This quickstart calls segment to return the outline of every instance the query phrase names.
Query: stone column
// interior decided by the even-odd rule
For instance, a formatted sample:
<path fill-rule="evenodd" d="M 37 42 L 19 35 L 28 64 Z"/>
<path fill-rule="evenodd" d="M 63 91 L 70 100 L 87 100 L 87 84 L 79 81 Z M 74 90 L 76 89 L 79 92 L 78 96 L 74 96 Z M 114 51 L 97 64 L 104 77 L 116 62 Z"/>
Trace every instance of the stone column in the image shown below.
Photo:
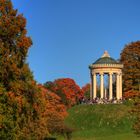
<path fill-rule="evenodd" d="M 120 92 L 119 90 L 120 93 L 119 98 L 122 99 L 122 73 L 121 72 L 119 76 L 120 88 Z"/>
<path fill-rule="evenodd" d="M 119 73 L 117 73 L 116 82 L 116 98 L 119 99 L 120 98 L 119 95 L 120 93 L 119 92 L 120 88 L 120 84 Z"/>
<path fill-rule="evenodd" d="M 96 94 L 96 84 L 97 86 L 96 81 L 96 73 L 94 73 L 93 76 L 93 99 L 95 99 L 97 95 Z"/>
<path fill-rule="evenodd" d="M 100 98 L 103 98 L 104 86 L 104 80 L 103 73 L 101 73 L 100 76 Z"/>
<path fill-rule="evenodd" d="M 90 92 L 90 100 L 94 99 L 93 98 L 93 81 L 92 72 L 91 74 L 90 77 L 91 75 L 91 79 Z"/>
<path fill-rule="evenodd" d="M 112 98 L 112 73 L 109 73 L 109 100 L 113 99 Z"/>

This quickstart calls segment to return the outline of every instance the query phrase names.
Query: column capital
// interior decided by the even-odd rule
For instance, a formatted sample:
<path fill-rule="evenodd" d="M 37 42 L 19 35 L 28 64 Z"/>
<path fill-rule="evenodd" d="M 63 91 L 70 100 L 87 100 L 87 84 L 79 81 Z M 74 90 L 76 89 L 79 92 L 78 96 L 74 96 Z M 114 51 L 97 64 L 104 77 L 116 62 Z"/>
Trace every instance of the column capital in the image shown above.
<path fill-rule="evenodd" d="M 113 72 L 109 72 L 109 75 L 113 75 Z"/>
<path fill-rule="evenodd" d="M 96 71 L 95 73 L 93 70 L 92 75 L 96 75 Z"/>
<path fill-rule="evenodd" d="M 122 72 L 117 72 L 116 75 L 120 75 L 118 76 L 122 75 Z"/>
<path fill-rule="evenodd" d="M 104 75 L 104 72 L 100 72 L 99 75 Z"/>

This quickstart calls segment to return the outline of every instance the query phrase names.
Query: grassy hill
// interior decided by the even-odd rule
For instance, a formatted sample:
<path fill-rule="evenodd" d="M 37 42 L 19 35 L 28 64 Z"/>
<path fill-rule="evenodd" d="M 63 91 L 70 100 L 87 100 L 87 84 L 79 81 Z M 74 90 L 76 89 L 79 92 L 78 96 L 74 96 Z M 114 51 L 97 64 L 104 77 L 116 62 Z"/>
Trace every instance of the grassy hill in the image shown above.
<path fill-rule="evenodd" d="M 116 105 L 118 104 L 110 104 L 106 105 L 82 105 L 76 106 L 70 109 L 68 118 L 66 120 L 66 124 L 67 124 L 73 128 L 74 128 L 74 131 L 72 135 L 72 140 L 136 140 L 140 139 L 134 135 L 131 128 L 133 121 L 133 119 L 129 112 L 131 108 L 130 107 L 130 106 L 122 104 Z M 60 140 L 63 140 L 63 138 L 60 138 Z"/>

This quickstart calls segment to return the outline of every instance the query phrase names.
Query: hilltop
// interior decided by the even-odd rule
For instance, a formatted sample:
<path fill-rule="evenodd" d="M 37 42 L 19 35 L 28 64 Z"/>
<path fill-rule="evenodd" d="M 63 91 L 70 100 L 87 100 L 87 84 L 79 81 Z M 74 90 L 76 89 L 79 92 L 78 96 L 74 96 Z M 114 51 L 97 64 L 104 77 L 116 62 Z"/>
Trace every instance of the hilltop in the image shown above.
<path fill-rule="evenodd" d="M 131 109 L 132 108 L 128 105 L 122 104 L 108 104 L 104 105 L 103 104 L 99 105 L 80 105 L 72 107 L 68 112 L 69 112 L 69 116 L 67 117 L 65 121 L 66 123 L 67 124 L 74 129 L 73 135 L 72 136 L 72 140 L 116 140 L 114 139 L 119 140 L 138 140 L 138 138 L 133 134 L 132 130 L 133 118 L 131 114 L 129 113 Z"/>

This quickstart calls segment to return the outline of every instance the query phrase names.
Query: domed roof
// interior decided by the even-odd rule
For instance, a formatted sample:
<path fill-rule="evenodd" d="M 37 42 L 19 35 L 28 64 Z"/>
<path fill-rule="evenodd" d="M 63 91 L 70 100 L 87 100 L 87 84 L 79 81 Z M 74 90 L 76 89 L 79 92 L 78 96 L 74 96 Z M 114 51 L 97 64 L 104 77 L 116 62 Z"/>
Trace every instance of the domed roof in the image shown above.
<path fill-rule="evenodd" d="M 96 60 L 93 64 L 119 64 L 116 60 L 110 57 L 107 51 L 105 51 L 102 57 Z"/>

